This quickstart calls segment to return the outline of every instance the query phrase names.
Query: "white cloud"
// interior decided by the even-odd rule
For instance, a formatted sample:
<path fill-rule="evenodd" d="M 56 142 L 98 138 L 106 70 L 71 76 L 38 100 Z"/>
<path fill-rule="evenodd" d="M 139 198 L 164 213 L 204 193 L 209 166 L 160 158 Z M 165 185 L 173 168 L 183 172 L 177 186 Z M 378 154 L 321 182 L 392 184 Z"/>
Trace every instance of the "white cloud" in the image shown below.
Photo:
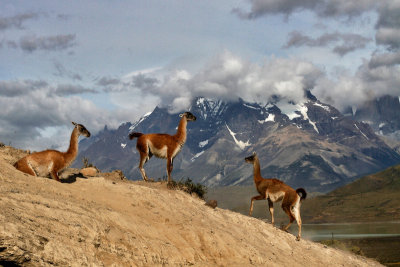
<path fill-rule="evenodd" d="M 37 150 L 52 147 L 65 149 L 69 141 L 70 131 L 64 129 L 72 129 L 70 126 L 72 120 L 86 126 L 89 131 L 95 133 L 103 128 L 105 124 L 113 128 L 119 126 L 121 122 L 126 121 L 132 116 L 132 110 L 119 108 L 115 110 L 109 110 L 98 107 L 92 101 L 83 98 L 78 95 L 81 92 L 87 92 L 87 88 L 51 85 L 43 82 L 26 80 L 24 81 L 2 81 L 0 84 L 0 105 L 3 109 L 0 109 L 0 141 L 6 143 L 11 143 L 17 147 L 33 149 Z M 16 93 L 12 94 L 8 91 L 2 90 L 8 88 L 14 89 Z"/>
<path fill-rule="evenodd" d="M 150 94 L 159 96 L 162 102 L 160 104 L 166 106 L 172 106 L 172 111 L 179 111 L 188 107 L 194 97 L 201 96 L 209 98 L 216 98 L 231 101 L 235 101 L 240 98 L 251 102 L 266 103 L 270 101 L 272 96 L 278 95 L 285 98 L 289 101 L 299 102 L 304 98 L 304 90 L 312 88 L 316 80 L 323 74 L 318 68 L 309 62 L 293 59 L 272 58 L 264 61 L 262 65 L 247 61 L 227 51 L 212 60 L 196 73 L 191 74 L 185 70 L 173 71 L 165 75 L 163 80 L 158 83 L 154 86 L 145 90 L 141 90 L 142 94 Z"/>

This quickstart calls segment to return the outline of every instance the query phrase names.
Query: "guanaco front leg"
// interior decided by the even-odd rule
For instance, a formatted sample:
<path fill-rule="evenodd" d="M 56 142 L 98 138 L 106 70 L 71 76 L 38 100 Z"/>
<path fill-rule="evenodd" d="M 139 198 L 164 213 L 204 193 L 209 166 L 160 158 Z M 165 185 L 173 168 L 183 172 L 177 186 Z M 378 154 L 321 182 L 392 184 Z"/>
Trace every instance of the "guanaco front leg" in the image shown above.
<path fill-rule="evenodd" d="M 56 170 L 53 169 L 50 173 L 51 177 L 55 180 L 59 182 L 60 182 L 60 180 Z"/>
<path fill-rule="evenodd" d="M 251 198 L 251 202 L 249 216 L 253 216 L 252 215 L 254 200 L 261 200 L 265 199 L 265 197 L 261 195 L 257 195 L 259 196 L 255 196 Z"/>
<path fill-rule="evenodd" d="M 171 182 L 171 173 L 173 169 L 173 159 L 169 157 L 167 159 L 167 170 L 168 180 L 168 184 L 172 183 Z"/>

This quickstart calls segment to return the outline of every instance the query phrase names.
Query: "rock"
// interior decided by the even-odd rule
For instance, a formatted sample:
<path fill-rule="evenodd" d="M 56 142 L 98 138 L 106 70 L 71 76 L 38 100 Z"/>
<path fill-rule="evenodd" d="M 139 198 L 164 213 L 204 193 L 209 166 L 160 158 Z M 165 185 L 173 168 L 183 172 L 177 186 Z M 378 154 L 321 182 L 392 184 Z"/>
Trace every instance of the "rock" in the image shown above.
<path fill-rule="evenodd" d="M 92 167 L 86 167 L 88 168 L 84 168 L 80 170 L 80 173 L 85 176 L 88 177 L 92 177 L 97 175 L 98 171 L 96 168 Z"/>
<path fill-rule="evenodd" d="M 218 204 L 217 205 L 217 200 L 210 200 L 206 202 L 205 205 L 210 207 L 214 209 L 216 208 Z"/>

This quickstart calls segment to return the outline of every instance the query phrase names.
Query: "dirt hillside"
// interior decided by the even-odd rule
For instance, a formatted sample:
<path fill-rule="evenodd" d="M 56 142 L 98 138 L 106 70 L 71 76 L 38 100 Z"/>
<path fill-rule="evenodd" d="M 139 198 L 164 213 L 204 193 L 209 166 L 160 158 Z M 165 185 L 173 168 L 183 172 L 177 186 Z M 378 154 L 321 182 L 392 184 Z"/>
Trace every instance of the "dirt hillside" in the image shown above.
<path fill-rule="evenodd" d="M 306 240 L 296 241 L 295 236 L 284 232 L 260 220 L 219 208 L 213 209 L 204 205 L 204 201 L 180 191 L 170 190 L 163 183 L 150 183 L 125 181 L 109 175 L 105 177 L 81 178 L 76 175 L 63 176 L 64 184 L 50 179 L 32 177 L 15 170 L 12 164 L 25 153 L 9 147 L 0 147 L 0 265 L 45 266 L 51 265 L 68 266 L 241 266 L 380 266 L 377 262 L 334 249 Z"/>

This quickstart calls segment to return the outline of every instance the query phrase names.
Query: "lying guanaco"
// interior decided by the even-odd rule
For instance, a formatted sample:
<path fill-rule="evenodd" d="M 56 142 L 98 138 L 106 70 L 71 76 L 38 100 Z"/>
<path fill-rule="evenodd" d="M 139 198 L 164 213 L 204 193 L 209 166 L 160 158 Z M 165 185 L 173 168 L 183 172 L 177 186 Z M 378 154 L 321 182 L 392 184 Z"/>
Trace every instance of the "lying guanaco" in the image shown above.
<path fill-rule="evenodd" d="M 71 135 L 69 148 L 66 152 L 62 152 L 55 150 L 47 150 L 39 152 L 33 153 L 22 158 L 15 163 L 14 167 L 23 172 L 29 174 L 33 176 L 38 176 L 45 177 L 49 175 L 56 181 L 60 181 L 58 174 L 60 172 L 69 166 L 75 159 L 78 153 L 78 139 L 81 134 L 86 137 L 90 137 L 90 133 L 83 125 L 72 122 L 75 127 L 74 128 Z"/>

